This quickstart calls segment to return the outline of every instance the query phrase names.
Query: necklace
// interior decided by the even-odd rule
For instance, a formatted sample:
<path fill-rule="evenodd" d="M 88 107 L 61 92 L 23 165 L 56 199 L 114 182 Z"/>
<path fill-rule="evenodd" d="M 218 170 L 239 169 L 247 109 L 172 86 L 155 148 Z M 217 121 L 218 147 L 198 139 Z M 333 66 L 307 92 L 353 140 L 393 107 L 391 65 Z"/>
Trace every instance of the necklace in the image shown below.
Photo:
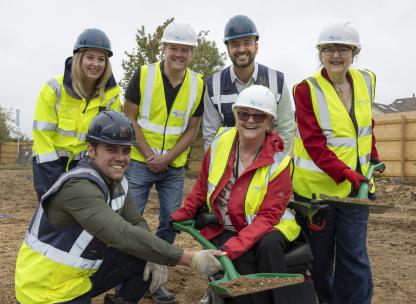
<path fill-rule="evenodd" d="M 335 86 L 335 89 L 338 96 L 339 96 L 342 100 L 344 96 L 344 92 L 342 88 L 343 87 L 339 87 Z"/>

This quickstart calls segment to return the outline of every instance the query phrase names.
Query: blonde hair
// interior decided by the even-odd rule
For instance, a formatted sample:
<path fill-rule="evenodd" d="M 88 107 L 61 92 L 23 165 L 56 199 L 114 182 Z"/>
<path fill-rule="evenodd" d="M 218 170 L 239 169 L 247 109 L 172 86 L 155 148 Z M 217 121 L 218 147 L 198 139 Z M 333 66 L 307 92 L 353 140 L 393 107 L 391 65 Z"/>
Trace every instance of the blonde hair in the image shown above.
<path fill-rule="evenodd" d="M 72 81 L 72 87 L 76 94 L 84 98 L 93 97 L 86 94 L 86 89 L 84 85 L 85 78 L 82 72 L 81 65 L 82 59 L 87 49 L 83 49 L 73 55 L 71 71 Z M 108 57 L 108 53 L 104 51 L 105 55 L 105 68 L 103 73 L 96 83 L 96 93 L 93 94 L 93 96 L 99 95 L 100 100 L 103 100 L 105 93 L 105 87 L 112 74 L 111 64 Z"/>

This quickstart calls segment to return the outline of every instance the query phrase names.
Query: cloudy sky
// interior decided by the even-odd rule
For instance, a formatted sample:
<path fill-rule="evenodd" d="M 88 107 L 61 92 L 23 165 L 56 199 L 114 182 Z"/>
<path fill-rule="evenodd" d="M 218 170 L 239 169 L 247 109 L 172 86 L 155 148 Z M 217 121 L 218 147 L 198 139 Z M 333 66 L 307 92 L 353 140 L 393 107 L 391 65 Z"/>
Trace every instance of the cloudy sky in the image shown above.
<path fill-rule="evenodd" d="M 178 0 L 174 1 L 80 0 L 63 1 L 41 0 L 0 0 L 0 75 L 1 79 L 0 106 L 21 110 L 21 130 L 30 137 L 32 120 L 36 97 L 43 84 L 52 77 L 63 72 L 65 58 L 71 55 L 75 39 L 85 28 L 96 27 L 105 31 L 110 38 L 114 54 L 111 60 L 116 80 L 122 79 L 121 61 L 126 58 L 124 51 L 131 52 L 135 46 L 135 32 L 143 24 L 148 32 L 152 32 L 169 17 L 190 22 L 196 31 L 209 30 L 209 40 L 215 40 L 221 52 L 226 52 L 222 40 L 224 27 L 229 18 L 238 14 L 248 15 L 256 24 L 260 34 L 258 62 L 284 72 L 290 87 L 313 73 L 319 67 L 315 45 L 320 30 L 327 21 L 335 19 L 347 19 L 352 21 L 361 34 L 362 50 L 355 66 L 372 70 L 377 76 L 376 102 L 388 104 L 397 98 L 411 97 L 416 91 L 416 25 L 415 21 L 416 5 L 415 0 L 357 0 L 339 1 L 321 0 L 251 1 L 247 0 L 231 1 L 218 0 L 202 1 Z"/>

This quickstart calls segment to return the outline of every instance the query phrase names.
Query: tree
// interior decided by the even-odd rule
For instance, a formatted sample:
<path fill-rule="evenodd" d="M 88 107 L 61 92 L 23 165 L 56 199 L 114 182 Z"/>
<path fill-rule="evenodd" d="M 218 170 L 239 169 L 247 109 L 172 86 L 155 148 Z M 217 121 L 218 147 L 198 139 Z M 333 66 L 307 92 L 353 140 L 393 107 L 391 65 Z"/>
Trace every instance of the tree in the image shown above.
<path fill-rule="evenodd" d="M 7 122 L 8 122 L 10 115 L 8 111 L 4 108 L 1 105 L 0 107 L 0 144 L 10 140 L 10 128 Z"/>
<path fill-rule="evenodd" d="M 175 18 L 169 18 L 162 25 L 158 26 L 153 34 L 146 33 L 145 28 L 143 25 L 138 29 L 135 37 L 137 46 L 132 53 L 125 52 L 127 59 L 122 61 L 122 67 L 124 71 L 123 79 L 120 82 L 120 86 L 125 90 L 136 68 L 146 64 L 153 63 L 161 60 L 163 48 L 160 42 L 165 29 Z M 208 31 L 200 31 L 197 37 L 198 45 L 194 51 L 193 59 L 189 67 L 191 69 L 202 74 L 205 78 L 211 75 L 216 71 L 224 67 L 226 58 L 225 53 L 221 53 L 219 52 L 215 42 L 207 39 Z"/>

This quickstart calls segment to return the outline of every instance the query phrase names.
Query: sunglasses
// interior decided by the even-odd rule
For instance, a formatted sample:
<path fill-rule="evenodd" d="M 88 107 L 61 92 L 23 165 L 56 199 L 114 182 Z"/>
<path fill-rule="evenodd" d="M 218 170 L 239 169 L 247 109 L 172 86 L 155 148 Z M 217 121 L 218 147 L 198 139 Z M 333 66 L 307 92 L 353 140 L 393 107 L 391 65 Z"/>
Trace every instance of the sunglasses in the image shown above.
<path fill-rule="evenodd" d="M 238 118 L 242 121 L 248 121 L 251 116 L 255 122 L 258 123 L 263 123 L 267 116 L 267 114 L 262 114 L 264 113 L 258 114 L 252 114 L 248 112 L 240 111 L 238 113 L 237 111 Z"/>

